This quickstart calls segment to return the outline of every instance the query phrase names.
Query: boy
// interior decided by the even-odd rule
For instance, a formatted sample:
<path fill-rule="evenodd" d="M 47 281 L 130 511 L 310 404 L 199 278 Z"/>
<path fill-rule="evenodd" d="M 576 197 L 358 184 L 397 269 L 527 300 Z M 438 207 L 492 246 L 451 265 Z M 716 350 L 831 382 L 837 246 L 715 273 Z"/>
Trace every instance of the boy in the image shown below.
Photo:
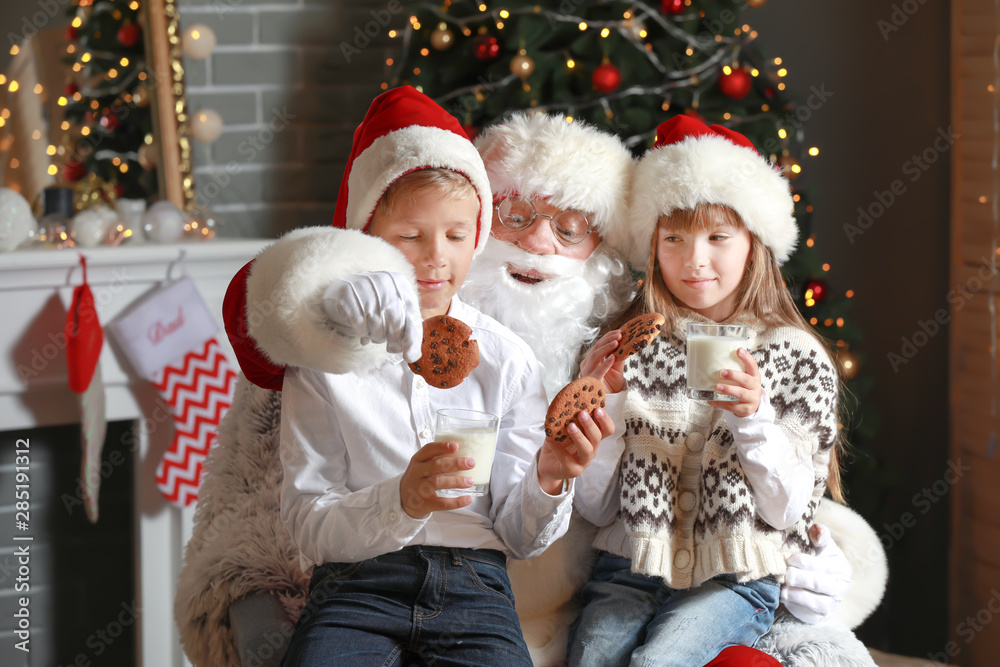
<path fill-rule="evenodd" d="M 334 225 L 348 228 L 341 234 L 312 239 L 308 230 L 295 231 L 277 243 L 298 260 L 330 272 L 315 283 L 315 271 L 304 271 L 282 289 L 307 292 L 316 284 L 328 286 L 315 298 L 317 315 L 332 323 L 333 331 L 312 342 L 328 351 L 326 367 L 315 370 L 291 366 L 285 374 L 282 396 L 281 456 L 284 472 L 281 515 L 301 553 L 303 569 L 315 564 L 307 606 L 296 626 L 284 665 L 369 665 L 382 664 L 531 665 L 520 631 L 505 567 L 506 555 L 525 559 L 539 553 L 566 531 L 572 506 L 573 480 L 590 462 L 601 439 L 614 431 L 604 411 L 578 417 L 571 445 L 565 448 L 543 439 L 542 422 L 547 404 L 540 367 L 527 346 L 507 329 L 455 298 L 474 256 L 487 240 L 491 215 L 489 183 L 480 157 L 456 120 L 412 87 L 400 87 L 377 97 L 357 132 L 340 193 Z M 439 498 L 437 489 L 470 487 L 473 460 L 456 456 L 457 444 L 433 441 L 434 410 L 453 407 L 478 409 L 501 417 L 489 494 L 481 497 Z M 433 388 L 406 367 L 420 355 L 421 319 L 445 314 L 469 324 L 479 345 L 480 364 L 460 385 L 450 389 Z M 384 270 L 361 273 L 361 262 Z M 267 263 L 254 265 L 253 273 L 269 271 Z M 358 364 L 356 351 L 365 350 L 365 361 Z"/>

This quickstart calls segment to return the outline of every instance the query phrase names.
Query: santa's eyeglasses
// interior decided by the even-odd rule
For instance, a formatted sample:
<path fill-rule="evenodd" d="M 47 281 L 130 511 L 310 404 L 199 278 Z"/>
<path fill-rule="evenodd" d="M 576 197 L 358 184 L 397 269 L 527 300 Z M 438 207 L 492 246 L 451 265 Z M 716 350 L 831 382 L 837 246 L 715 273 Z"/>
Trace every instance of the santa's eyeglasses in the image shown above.
<path fill-rule="evenodd" d="M 530 199 L 519 195 L 513 195 L 501 199 L 495 208 L 499 218 L 504 227 L 513 231 L 520 231 L 529 227 L 534 221 L 536 216 L 547 218 L 554 234 L 561 243 L 568 246 L 578 244 L 595 230 L 590 229 L 590 224 L 586 215 L 582 212 L 570 209 L 561 212 L 554 216 L 536 212 Z"/>

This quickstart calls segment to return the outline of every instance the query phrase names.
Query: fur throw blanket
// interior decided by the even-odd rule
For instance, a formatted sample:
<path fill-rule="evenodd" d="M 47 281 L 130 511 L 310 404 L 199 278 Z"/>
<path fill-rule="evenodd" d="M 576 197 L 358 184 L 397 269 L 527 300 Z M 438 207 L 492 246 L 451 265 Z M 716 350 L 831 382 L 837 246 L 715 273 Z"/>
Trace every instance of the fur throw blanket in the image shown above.
<path fill-rule="evenodd" d="M 192 537 L 187 545 L 174 608 L 182 645 L 192 663 L 199 667 L 239 667 L 240 658 L 230 621 L 230 607 L 239 600 L 263 593 L 277 597 L 291 622 L 296 620 L 305 601 L 309 577 L 300 570 L 297 551 L 279 516 L 281 469 L 279 460 L 280 394 L 255 386 L 240 376 L 233 403 L 220 427 L 218 440 L 205 463 Z M 885 587 L 885 559 L 876 535 L 863 520 L 845 507 L 843 513 L 823 514 L 816 519 L 831 526 L 835 539 L 852 561 L 855 577 L 846 600 L 828 622 L 809 626 L 788 615 L 781 616 L 757 646 L 788 667 L 875 667 L 866 649 L 848 628 L 857 626 L 878 605 Z M 589 545 L 597 530 L 575 515 L 568 534 L 537 558 L 527 561 L 510 561 L 509 568 L 523 632 L 536 666 L 547 667 L 564 663 L 569 628 L 579 611 L 576 593 L 589 576 L 594 554 Z M 289 634 L 283 627 L 274 646 L 282 652 Z"/>

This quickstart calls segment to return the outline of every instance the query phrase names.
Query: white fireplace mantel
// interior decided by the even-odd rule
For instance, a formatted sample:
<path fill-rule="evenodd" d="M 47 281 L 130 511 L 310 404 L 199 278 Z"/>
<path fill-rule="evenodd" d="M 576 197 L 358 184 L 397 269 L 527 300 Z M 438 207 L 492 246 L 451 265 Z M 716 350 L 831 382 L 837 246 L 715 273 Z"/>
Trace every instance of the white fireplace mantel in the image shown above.
<path fill-rule="evenodd" d="M 5 353 L 0 369 L 0 431 L 11 431 L 80 422 L 78 400 L 68 387 L 63 329 L 74 287 L 82 283 L 79 254 L 86 256 L 88 281 L 95 298 L 100 322 L 106 331 L 100 361 L 105 388 L 107 421 L 136 421 L 134 500 L 136 589 L 139 610 L 136 664 L 145 667 L 182 667 L 189 664 L 180 649 L 172 607 L 184 547 L 190 535 L 193 506 L 182 510 L 168 505 L 154 484 L 154 471 L 174 432 L 170 424 L 150 418 L 158 404 L 155 389 L 136 374 L 107 334 L 106 324 L 138 299 L 166 281 L 188 274 L 219 323 L 218 339 L 236 371 L 238 367 L 222 326 L 222 303 L 226 288 L 235 273 L 270 241 L 262 239 L 214 239 L 208 242 L 164 245 L 131 245 L 90 249 L 17 251 L 0 255 L 0 349 Z"/>

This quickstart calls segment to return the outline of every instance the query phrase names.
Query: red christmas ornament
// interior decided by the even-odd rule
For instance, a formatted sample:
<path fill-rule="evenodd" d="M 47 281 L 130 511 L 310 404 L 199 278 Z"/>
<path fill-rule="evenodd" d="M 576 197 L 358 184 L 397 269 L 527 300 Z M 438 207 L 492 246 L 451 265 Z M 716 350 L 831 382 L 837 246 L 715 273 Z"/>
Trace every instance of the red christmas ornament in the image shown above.
<path fill-rule="evenodd" d="M 468 124 L 463 124 L 462 128 L 468 137 L 470 141 L 474 141 L 480 133 L 480 129 L 470 123 Z"/>
<path fill-rule="evenodd" d="M 744 68 L 732 68 L 729 74 L 722 73 L 719 78 L 719 88 L 723 94 L 735 100 L 741 100 L 749 94 L 752 86 L 752 77 Z"/>
<path fill-rule="evenodd" d="M 78 29 L 70 25 L 66 30 L 65 37 L 68 42 L 73 42 L 77 41 L 78 37 Z"/>
<path fill-rule="evenodd" d="M 70 82 L 65 85 L 64 90 L 64 96 L 69 98 L 76 94 L 79 90 L 77 85 L 73 82 Z"/>
<path fill-rule="evenodd" d="M 86 168 L 83 163 L 76 161 L 69 161 L 64 166 L 62 172 L 63 179 L 69 182 L 76 182 L 82 179 L 86 173 Z"/>
<path fill-rule="evenodd" d="M 112 112 L 106 114 L 101 116 L 99 122 L 102 127 L 110 132 L 114 132 L 121 127 L 122 122 L 120 118 Z"/>
<path fill-rule="evenodd" d="M 685 0 L 662 0 L 661 5 L 661 13 L 668 15 L 677 15 L 683 13 L 686 7 Z"/>
<path fill-rule="evenodd" d="M 500 54 L 500 47 L 496 37 L 489 35 L 480 35 L 475 38 L 474 43 L 474 51 L 475 57 L 481 61 L 487 61 L 495 59 Z"/>
<path fill-rule="evenodd" d="M 117 33 L 117 38 L 120 44 L 126 47 L 131 47 L 137 44 L 141 36 L 141 30 L 135 23 L 130 23 L 122 26 Z"/>
<path fill-rule="evenodd" d="M 764 94 L 767 99 L 771 99 L 775 96 L 775 91 L 773 87 L 768 86 L 764 90 Z"/>
<path fill-rule="evenodd" d="M 122 198 L 124 191 L 124 186 L 120 183 L 116 182 L 113 186 L 116 198 Z"/>
<path fill-rule="evenodd" d="M 591 80 L 594 87 L 599 91 L 606 94 L 612 93 L 619 88 L 622 78 L 620 72 L 616 66 L 608 62 L 597 67 L 592 74 Z"/>
<path fill-rule="evenodd" d="M 810 298 L 817 303 L 823 300 L 827 296 L 828 288 L 825 282 L 820 280 L 809 280 L 805 286 L 807 298 Z M 811 292 L 811 297 L 807 295 Z"/>

